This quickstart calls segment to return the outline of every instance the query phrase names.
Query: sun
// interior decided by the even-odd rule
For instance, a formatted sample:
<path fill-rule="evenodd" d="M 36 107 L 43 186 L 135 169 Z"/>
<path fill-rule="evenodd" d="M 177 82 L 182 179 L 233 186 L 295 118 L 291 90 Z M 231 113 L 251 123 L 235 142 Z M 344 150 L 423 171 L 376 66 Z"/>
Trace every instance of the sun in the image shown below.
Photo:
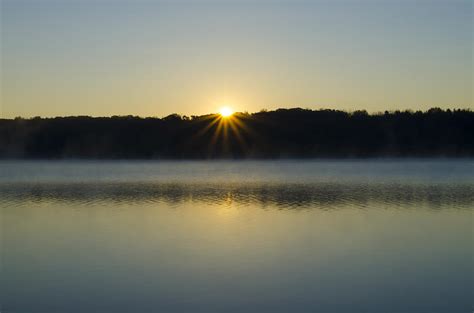
<path fill-rule="evenodd" d="M 227 118 L 225 117 L 229 117 L 234 113 L 233 111 L 230 107 L 226 106 L 220 108 L 219 112 L 221 116 Z"/>

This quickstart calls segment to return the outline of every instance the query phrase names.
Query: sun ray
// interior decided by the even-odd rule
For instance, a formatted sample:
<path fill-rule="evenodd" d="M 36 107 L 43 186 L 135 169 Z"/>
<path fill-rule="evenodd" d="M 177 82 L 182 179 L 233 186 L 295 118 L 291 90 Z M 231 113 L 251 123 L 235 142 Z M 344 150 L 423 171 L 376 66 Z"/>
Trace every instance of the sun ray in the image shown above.
<path fill-rule="evenodd" d="M 214 118 L 206 127 L 201 130 L 196 134 L 195 133 L 194 137 L 198 137 L 203 135 L 215 124 L 220 121 L 220 117 L 218 116 L 214 116 Z"/>
<path fill-rule="evenodd" d="M 247 150 L 249 146 L 244 134 L 247 134 L 251 136 L 255 133 L 246 123 L 249 118 L 247 114 L 233 112 L 230 108 L 226 107 L 221 108 L 219 115 L 218 113 L 205 118 L 210 120 L 206 125 L 193 136 L 195 138 L 202 136 L 212 130 L 212 134 L 208 143 L 208 157 L 211 157 L 215 153 L 222 153 L 226 155 L 231 155 L 235 152 L 239 153 Z M 240 148 L 240 152 L 239 152 L 233 150 L 238 147 Z"/>
<path fill-rule="evenodd" d="M 223 119 L 223 144 L 224 152 L 227 153 L 228 153 L 229 149 L 229 144 L 228 133 L 229 125 L 231 122 L 231 120 L 229 119 Z"/>
<path fill-rule="evenodd" d="M 255 132 L 243 122 L 244 121 L 236 116 L 235 115 L 233 120 L 235 124 L 236 124 L 239 129 L 241 129 L 251 135 L 255 135 Z"/>
<path fill-rule="evenodd" d="M 240 133 L 239 129 L 238 129 L 236 124 L 238 124 L 231 121 L 229 124 L 239 143 L 242 149 L 245 150 L 247 149 L 247 145 L 243 137 Z M 235 122 L 238 119 L 234 119 Z"/>
<path fill-rule="evenodd" d="M 223 124 L 223 123 L 222 119 L 219 119 L 217 127 L 215 133 L 214 133 L 210 143 L 211 146 L 214 146 L 216 143 L 219 136 L 220 135 Z"/>

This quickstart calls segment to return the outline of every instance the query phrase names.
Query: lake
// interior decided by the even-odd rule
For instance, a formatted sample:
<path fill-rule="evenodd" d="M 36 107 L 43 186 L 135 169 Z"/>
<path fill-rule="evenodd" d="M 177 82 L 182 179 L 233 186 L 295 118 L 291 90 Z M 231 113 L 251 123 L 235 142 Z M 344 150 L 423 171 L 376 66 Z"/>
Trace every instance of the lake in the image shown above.
<path fill-rule="evenodd" d="M 1 312 L 29 313 L 58 312 L 167 312 L 303 312 L 470 313 L 473 309 L 473 250 L 474 160 L 447 160 L 200 161 L 1 161 L 0 166 Z"/>

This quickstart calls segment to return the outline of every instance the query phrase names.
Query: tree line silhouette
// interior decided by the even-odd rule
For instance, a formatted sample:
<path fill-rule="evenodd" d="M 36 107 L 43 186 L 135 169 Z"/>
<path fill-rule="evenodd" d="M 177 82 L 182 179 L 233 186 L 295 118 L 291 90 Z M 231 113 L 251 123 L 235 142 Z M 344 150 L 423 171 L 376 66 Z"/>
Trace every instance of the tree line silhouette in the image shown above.
<path fill-rule="evenodd" d="M 22 119 L 0 119 L 0 158 L 41 158 L 45 159 L 70 158 L 109 159 L 190 159 L 223 158 L 315 158 L 336 157 L 340 158 L 359 157 L 474 157 L 474 113 L 469 110 L 445 110 L 434 108 L 424 112 L 399 111 L 369 114 L 365 111 L 348 112 L 335 110 L 313 110 L 296 108 L 252 113 L 235 113 L 232 117 L 225 119 L 215 114 L 188 117 L 175 114 L 162 118 L 144 118 L 132 116 L 117 116 L 96 118 L 85 116 Z"/>

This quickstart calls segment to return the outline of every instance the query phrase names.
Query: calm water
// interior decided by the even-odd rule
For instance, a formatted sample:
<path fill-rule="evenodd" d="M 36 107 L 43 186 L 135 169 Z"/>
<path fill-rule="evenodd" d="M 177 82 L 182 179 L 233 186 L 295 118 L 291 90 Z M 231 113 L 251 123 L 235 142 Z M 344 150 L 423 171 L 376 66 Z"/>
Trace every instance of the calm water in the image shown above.
<path fill-rule="evenodd" d="M 473 308 L 473 255 L 474 161 L 389 161 L 382 161 L 142 162 L 0 162 L 1 290 L 1 312 L 101 312 L 316 312 L 471 313 Z"/>

